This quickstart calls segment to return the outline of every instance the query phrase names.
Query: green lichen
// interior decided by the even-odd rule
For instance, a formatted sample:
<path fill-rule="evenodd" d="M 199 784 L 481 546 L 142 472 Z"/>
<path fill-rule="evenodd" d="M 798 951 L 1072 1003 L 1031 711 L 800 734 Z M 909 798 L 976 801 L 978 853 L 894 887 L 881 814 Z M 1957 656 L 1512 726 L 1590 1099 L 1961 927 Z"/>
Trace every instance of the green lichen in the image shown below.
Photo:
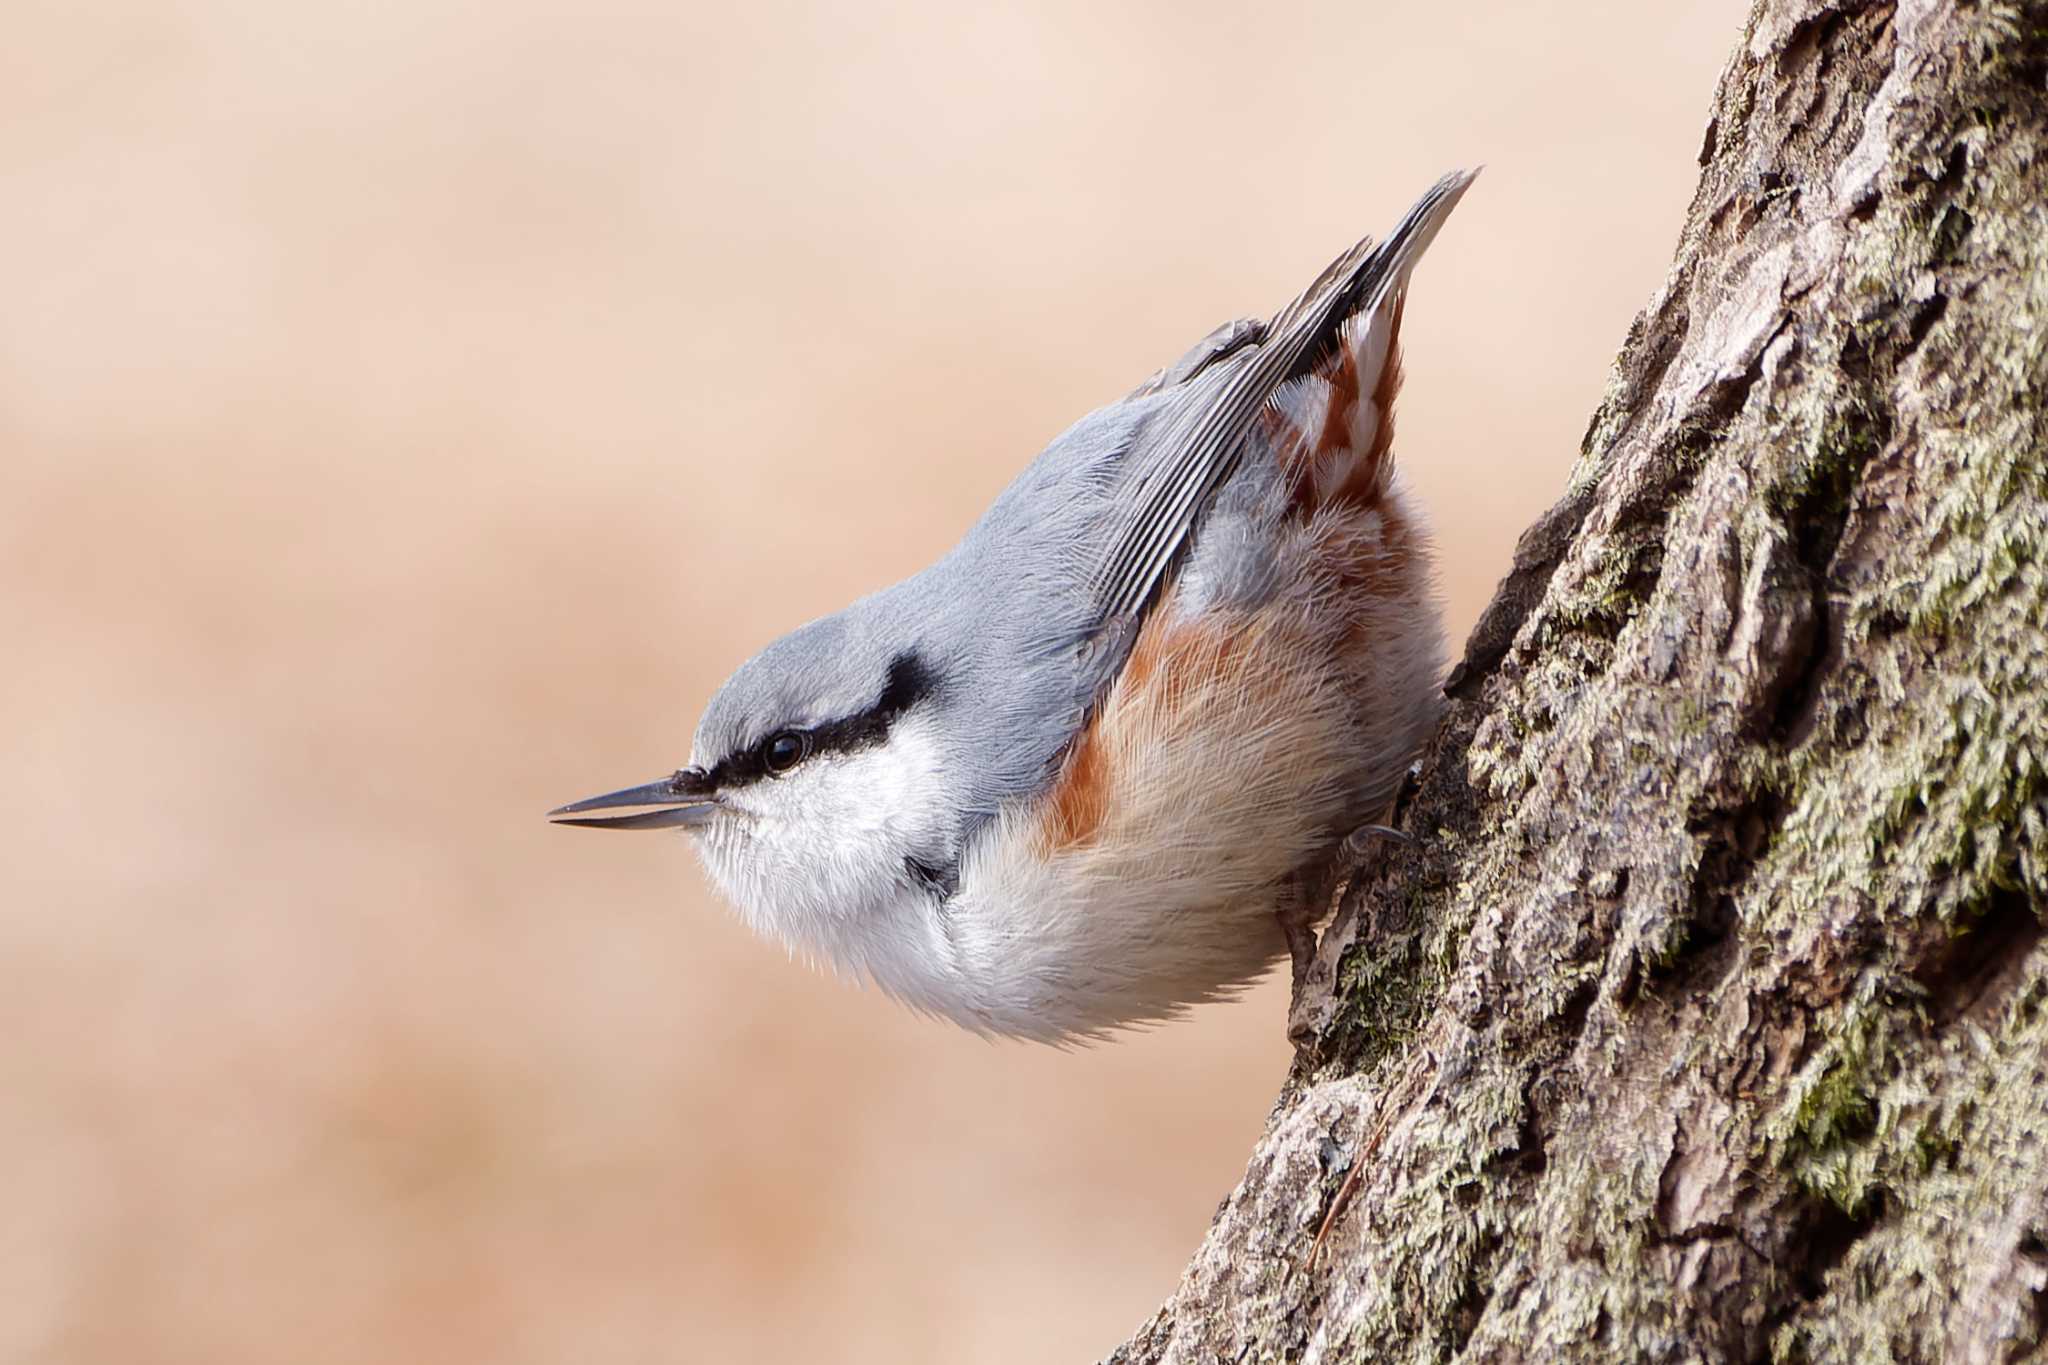
<path fill-rule="evenodd" d="M 1790 1083 L 1779 1111 L 1762 1125 L 1761 1134 L 1776 1150 L 1766 1156 L 1788 1169 L 1798 1185 L 1853 1217 L 1864 1213 L 1877 1189 L 1882 1144 L 1893 1136 L 1896 1113 L 1882 1102 L 1892 1063 L 1889 1002 L 1875 998 L 1875 983 L 1865 982 L 1860 1003 L 1832 1025 L 1829 1037 Z"/>

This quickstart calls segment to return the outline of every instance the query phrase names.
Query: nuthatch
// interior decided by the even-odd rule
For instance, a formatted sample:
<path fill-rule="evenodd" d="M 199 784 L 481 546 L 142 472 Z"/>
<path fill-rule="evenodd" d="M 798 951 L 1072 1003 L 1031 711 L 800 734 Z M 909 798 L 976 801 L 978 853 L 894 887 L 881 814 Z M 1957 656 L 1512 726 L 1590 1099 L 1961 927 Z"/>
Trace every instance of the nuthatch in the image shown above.
<path fill-rule="evenodd" d="M 1410 272 L 1473 178 L 1461 171 L 1438 181 L 1379 245 L 1360 241 L 1272 320 L 1227 323 L 1121 400 L 1082 418 L 1033 461 L 951 551 L 922 572 L 783 636 L 741 667 L 714 696 L 697 730 L 689 765 L 656 782 L 580 801 L 552 813 L 566 825 L 690 830 L 712 877 L 755 929 L 977 1032 L 1063 1042 L 1164 1018 L 1247 985 L 1290 951 L 1300 980 L 1346 839 L 1389 805 L 1438 716 L 1444 652 L 1428 532 L 1390 457 L 1401 314 Z"/>

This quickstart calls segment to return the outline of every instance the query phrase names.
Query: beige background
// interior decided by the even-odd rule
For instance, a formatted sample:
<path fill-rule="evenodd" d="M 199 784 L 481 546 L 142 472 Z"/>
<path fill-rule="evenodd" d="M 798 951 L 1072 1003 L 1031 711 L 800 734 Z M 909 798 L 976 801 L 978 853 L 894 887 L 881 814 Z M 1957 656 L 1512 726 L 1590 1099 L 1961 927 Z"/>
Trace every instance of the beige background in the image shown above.
<path fill-rule="evenodd" d="M 1438 517 L 1453 630 L 1462 636 L 1525 523 L 1555 495 L 1624 330 L 1667 262 L 1737 1 L 1414 4 L 589 7 L 521 0 L 352 5 L 16 0 L 0 62 L 0 839 L 0 1362 L 1054 1361 L 1100 1355 L 1160 1300 L 1240 1165 L 1286 1064 L 1278 989 L 1079 1055 L 980 1042 L 787 962 L 713 903 L 683 841 L 549 830 L 547 806 L 674 767 L 716 682 L 770 636 L 927 562 L 1049 436 L 1231 315 L 1268 310 L 1454 163 L 1490 164 L 1417 277 L 1399 452 Z"/>

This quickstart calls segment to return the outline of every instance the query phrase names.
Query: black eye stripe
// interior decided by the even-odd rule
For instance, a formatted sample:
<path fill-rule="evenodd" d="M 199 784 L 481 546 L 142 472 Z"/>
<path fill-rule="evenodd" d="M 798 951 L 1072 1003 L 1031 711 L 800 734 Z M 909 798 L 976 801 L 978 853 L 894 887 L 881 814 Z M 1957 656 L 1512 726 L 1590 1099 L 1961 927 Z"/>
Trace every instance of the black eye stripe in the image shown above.
<path fill-rule="evenodd" d="M 879 701 L 857 714 L 800 730 L 779 730 L 726 756 L 709 769 L 709 784 L 715 789 L 728 789 L 784 773 L 811 755 L 853 753 L 884 742 L 897 719 L 937 690 L 937 677 L 919 656 L 908 651 L 892 658 Z M 793 762 L 777 768 L 767 753 L 771 744 L 792 735 L 805 743 L 804 753 Z"/>

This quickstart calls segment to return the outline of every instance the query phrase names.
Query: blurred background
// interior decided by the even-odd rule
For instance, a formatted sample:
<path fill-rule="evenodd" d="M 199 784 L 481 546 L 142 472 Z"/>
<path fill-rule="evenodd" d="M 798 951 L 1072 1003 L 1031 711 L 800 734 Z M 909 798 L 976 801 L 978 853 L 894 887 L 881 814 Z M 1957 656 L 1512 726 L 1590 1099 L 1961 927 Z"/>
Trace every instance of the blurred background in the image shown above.
<path fill-rule="evenodd" d="M 258 0 L 14 0 L 0 57 L 0 936 L 0 1362 L 1089 1361 L 1161 1301 L 1240 1168 L 1287 1066 L 1279 984 L 1152 1033 L 1076 1054 L 982 1042 L 784 960 L 713 901 L 684 840 L 550 830 L 547 807 L 675 767 L 711 689 L 771 636 L 934 558 L 1045 440 L 1230 316 L 1269 312 L 1361 232 L 1379 232 L 1445 167 L 1489 165 L 1416 278 L 1398 452 L 1438 519 L 1453 637 L 1462 639 L 1526 523 L 1556 496 L 1625 327 L 1663 274 L 1691 187 L 1709 91 L 1746 7 L 1737 1 L 1399 4 L 676 5 L 606 9 L 537 0 L 331 5 Z"/>

